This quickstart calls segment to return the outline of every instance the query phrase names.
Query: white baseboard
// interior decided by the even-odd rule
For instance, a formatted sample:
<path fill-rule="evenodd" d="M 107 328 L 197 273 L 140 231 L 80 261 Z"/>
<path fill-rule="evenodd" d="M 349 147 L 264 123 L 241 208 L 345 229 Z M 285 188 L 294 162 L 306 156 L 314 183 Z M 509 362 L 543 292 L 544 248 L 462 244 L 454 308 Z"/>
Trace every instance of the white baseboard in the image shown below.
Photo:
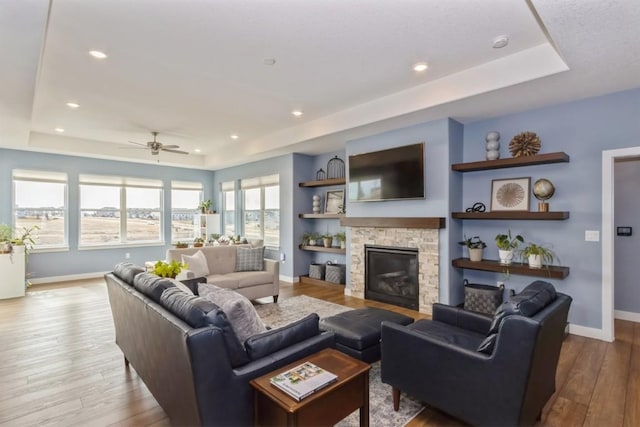
<path fill-rule="evenodd" d="M 576 335 L 600 340 L 610 342 L 605 335 L 604 331 L 601 329 L 591 328 L 573 324 L 569 324 L 569 333 Z"/>
<path fill-rule="evenodd" d="M 622 311 L 618 310 L 614 310 L 614 318 L 633 322 L 640 323 L 640 313 Z"/>
<path fill-rule="evenodd" d="M 353 295 L 351 293 L 351 289 L 346 287 L 345 287 L 344 291 L 344 295 L 349 296 Z"/>
<path fill-rule="evenodd" d="M 279 278 L 280 282 L 281 281 L 292 283 L 296 283 L 299 282 L 299 278 L 298 276 L 292 277 L 294 276 L 290 276 L 280 275 Z"/>
<path fill-rule="evenodd" d="M 32 285 L 46 284 L 58 282 L 62 282 L 80 280 L 100 278 L 111 271 L 104 271 L 106 272 L 101 272 L 85 273 L 69 275 L 59 276 L 54 276 L 38 278 L 28 279 Z"/>

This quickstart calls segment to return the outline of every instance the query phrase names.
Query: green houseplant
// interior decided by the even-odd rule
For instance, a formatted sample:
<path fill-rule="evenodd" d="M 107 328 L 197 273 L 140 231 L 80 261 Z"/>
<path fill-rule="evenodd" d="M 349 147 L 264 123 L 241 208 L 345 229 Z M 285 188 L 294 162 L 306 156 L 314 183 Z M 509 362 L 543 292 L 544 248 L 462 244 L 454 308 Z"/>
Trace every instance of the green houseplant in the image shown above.
<path fill-rule="evenodd" d="M 482 260 L 484 247 L 485 249 L 487 244 L 478 237 L 480 236 L 475 236 L 471 238 L 467 238 L 465 234 L 464 239 L 466 239 L 457 243 L 468 248 L 470 262 L 471 261 L 477 262 Z"/>
<path fill-rule="evenodd" d="M 340 243 L 340 247 L 341 249 L 345 249 L 346 247 L 346 232 L 342 231 L 338 231 L 334 236 Z"/>
<path fill-rule="evenodd" d="M 557 255 L 549 248 L 545 246 L 534 243 L 528 243 L 520 252 L 521 256 L 524 260 L 525 256 L 528 260 L 529 266 L 531 268 L 540 268 L 551 265 L 558 259 Z"/>
<path fill-rule="evenodd" d="M 165 261 L 159 260 L 154 265 L 153 273 L 161 277 L 167 277 L 175 279 L 178 274 L 183 270 L 181 269 L 187 269 L 188 265 L 185 263 L 180 263 L 174 260 L 169 263 Z"/>
<path fill-rule="evenodd" d="M 194 239 L 193 244 L 194 247 L 202 247 L 204 244 L 204 239 L 199 237 Z"/>
<path fill-rule="evenodd" d="M 326 233 L 321 236 L 323 241 L 324 247 L 328 248 L 332 247 L 333 241 L 333 235 L 329 233 Z"/>
<path fill-rule="evenodd" d="M 206 214 L 208 213 L 212 205 L 212 201 L 209 199 L 208 199 L 200 202 L 198 208 L 201 209 L 201 213 Z"/>
<path fill-rule="evenodd" d="M 500 234 L 496 235 L 495 240 L 496 245 L 499 249 L 499 253 L 500 263 L 505 265 L 509 265 L 512 261 L 514 256 L 515 251 L 518 247 L 520 243 L 524 243 L 524 238 L 520 235 L 512 236 L 509 229 L 507 234 Z"/>
<path fill-rule="evenodd" d="M 9 253 L 12 251 L 12 247 L 11 243 L 13 236 L 13 232 L 12 227 L 6 224 L 0 224 L 0 253 Z"/>

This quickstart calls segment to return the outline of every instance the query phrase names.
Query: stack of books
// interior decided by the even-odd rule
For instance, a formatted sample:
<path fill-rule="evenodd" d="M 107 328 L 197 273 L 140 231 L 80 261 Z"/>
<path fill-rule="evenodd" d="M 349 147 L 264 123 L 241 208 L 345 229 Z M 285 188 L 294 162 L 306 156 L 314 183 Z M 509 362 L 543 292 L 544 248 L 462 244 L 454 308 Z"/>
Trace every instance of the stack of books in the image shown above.
<path fill-rule="evenodd" d="M 270 383 L 288 394 L 296 400 L 299 401 L 337 380 L 337 375 L 331 373 L 308 361 L 285 372 L 275 376 L 270 379 Z"/>

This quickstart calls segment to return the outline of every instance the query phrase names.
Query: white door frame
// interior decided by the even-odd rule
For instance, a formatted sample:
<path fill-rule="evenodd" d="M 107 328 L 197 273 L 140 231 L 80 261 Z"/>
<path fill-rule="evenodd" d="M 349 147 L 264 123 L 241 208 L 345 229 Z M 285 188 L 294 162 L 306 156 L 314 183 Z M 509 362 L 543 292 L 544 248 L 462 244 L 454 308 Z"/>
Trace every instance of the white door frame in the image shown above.
<path fill-rule="evenodd" d="M 640 147 L 633 147 L 624 149 L 606 150 L 602 152 L 602 327 L 603 339 L 610 342 L 614 341 L 615 336 L 614 323 L 614 232 L 615 228 L 614 203 L 615 190 L 614 185 L 614 171 L 615 160 L 628 157 L 636 157 L 640 156 Z"/>

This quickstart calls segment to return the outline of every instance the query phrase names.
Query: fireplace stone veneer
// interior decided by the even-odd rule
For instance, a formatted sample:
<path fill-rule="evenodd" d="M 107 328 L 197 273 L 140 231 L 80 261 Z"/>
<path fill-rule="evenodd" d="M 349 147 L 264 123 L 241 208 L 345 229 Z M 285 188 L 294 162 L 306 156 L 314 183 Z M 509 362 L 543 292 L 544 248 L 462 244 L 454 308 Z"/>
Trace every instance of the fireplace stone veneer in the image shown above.
<path fill-rule="evenodd" d="M 418 272 L 419 292 L 418 311 L 422 313 L 431 314 L 432 310 L 432 304 L 439 301 L 439 230 L 425 228 L 383 227 L 355 226 L 350 224 L 351 229 L 350 250 L 350 290 L 352 296 L 365 299 L 365 245 L 369 245 L 406 248 L 414 248 L 418 250 Z"/>

